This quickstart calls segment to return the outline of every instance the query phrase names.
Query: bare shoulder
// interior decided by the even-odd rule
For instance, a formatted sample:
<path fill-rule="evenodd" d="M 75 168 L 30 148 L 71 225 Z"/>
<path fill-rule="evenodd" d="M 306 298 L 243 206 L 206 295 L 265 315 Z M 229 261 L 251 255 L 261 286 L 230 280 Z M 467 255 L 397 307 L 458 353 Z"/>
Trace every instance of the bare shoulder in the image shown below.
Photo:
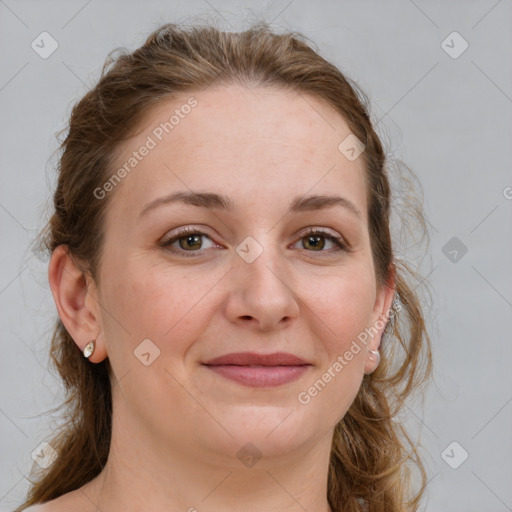
<path fill-rule="evenodd" d="M 79 503 L 76 495 L 76 491 L 74 491 L 47 502 L 33 505 L 23 510 L 22 512 L 70 512 L 71 509 L 74 512 L 81 512 L 86 509 L 83 507 L 83 503 Z"/>
<path fill-rule="evenodd" d="M 58 500 L 53 500 L 51 501 L 46 503 L 33 505 L 23 510 L 22 512 L 60 512 L 63 510 L 61 506 L 53 502 Z"/>
<path fill-rule="evenodd" d="M 100 509 L 94 505 L 94 499 L 91 497 L 94 496 L 94 490 L 95 482 L 94 480 L 85 484 L 80 488 L 66 493 L 46 502 L 32 505 L 22 510 L 22 512 L 96 512 Z"/>

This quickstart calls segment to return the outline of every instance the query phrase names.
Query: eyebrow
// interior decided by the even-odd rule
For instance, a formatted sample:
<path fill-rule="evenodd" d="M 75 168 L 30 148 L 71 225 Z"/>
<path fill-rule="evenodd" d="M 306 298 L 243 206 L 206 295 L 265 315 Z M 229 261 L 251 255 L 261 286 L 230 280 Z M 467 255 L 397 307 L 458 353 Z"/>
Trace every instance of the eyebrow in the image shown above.
<path fill-rule="evenodd" d="M 140 218 L 158 207 L 178 202 L 208 209 L 220 209 L 231 212 L 236 210 L 235 203 L 227 196 L 215 193 L 197 192 L 177 192 L 166 196 L 158 198 L 152 201 L 145 206 L 139 215 Z M 298 212 L 318 210 L 340 206 L 353 213 L 362 221 L 362 215 L 359 209 L 349 200 L 340 196 L 312 195 L 308 196 L 298 196 L 291 202 L 290 209 L 291 212 Z"/>

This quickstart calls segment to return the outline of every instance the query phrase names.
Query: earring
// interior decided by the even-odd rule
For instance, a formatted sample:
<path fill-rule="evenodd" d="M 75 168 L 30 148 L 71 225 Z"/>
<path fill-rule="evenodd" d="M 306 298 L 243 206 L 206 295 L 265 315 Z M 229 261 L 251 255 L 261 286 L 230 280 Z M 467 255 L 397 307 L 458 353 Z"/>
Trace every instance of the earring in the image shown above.
<path fill-rule="evenodd" d="M 95 349 L 95 340 L 92 340 L 87 344 L 83 350 L 83 354 L 85 358 L 89 358 L 93 353 Z"/>
<path fill-rule="evenodd" d="M 369 357 L 371 361 L 377 361 L 377 367 L 380 362 L 380 352 L 377 350 L 369 350 L 368 357 Z"/>

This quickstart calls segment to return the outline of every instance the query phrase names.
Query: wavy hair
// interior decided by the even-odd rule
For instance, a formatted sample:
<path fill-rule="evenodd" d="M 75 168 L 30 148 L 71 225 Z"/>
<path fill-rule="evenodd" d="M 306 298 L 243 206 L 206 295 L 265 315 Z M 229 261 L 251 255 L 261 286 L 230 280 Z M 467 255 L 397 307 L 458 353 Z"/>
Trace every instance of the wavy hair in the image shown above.
<path fill-rule="evenodd" d="M 124 49 L 111 51 L 104 65 L 98 83 L 73 107 L 67 133 L 61 145 L 52 216 L 40 236 L 43 246 L 49 253 L 63 243 L 84 272 L 96 279 L 103 241 L 103 218 L 111 196 L 99 202 L 93 192 L 111 176 L 114 153 L 120 142 L 130 137 L 149 108 L 178 94 L 206 89 L 215 85 L 239 84 L 247 87 L 258 86 L 284 88 L 321 99 L 344 118 L 353 134 L 366 146 L 363 154 L 367 192 L 369 232 L 377 282 L 387 285 L 394 274 L 398 301 L 381 343 L 381 363 L 375 372 L 364 377 L 356 398 L 342 420 L 335 426 L 328 475 L 328 501 L 334 512 L 399 512 L 417 510 L 426 483 L 426 474 L 417 446 L 396 417 L 408 395 L 426 384 L 431 373 L 432 355 L 421 299 L 412 280 L 422 281 L 417 273 L 394 253 L 390 226 L 393 209 L 389 162 L 370 119 L 368 98 L 361 89 L 334 65 L 323 58 L 305 36 L 297 32 L 275 33 L 266 22 L 260 22 L 241 32 L 225 32 L 208 24 L 186 27 L 171 23 L 161 26 L 148 37 L 143 45 L 131 52 Z M 108 358 L 95 365 L 85 359 L 61 321 L 57 320 L 51 343 L 50 356 L 64 383 L 67 398 L 62 405 L 66 420 L 49 443 L 60 455 L 47 470 L 31 473 L 31 485 L 25 503 L 17 509 L 48 501 L 81 487 L 100 473 L 107 462 L 111 438 L 112 409 L 111 378 Z M 402 220 L 408 215 L 426 233 L 426 219 L 419 200 L 409 194 L 399 215 Z M 419 470 L 420 482 L 413 485 L 414 470 Z M 413 183 L 402 176 L 400 183 Z"/>

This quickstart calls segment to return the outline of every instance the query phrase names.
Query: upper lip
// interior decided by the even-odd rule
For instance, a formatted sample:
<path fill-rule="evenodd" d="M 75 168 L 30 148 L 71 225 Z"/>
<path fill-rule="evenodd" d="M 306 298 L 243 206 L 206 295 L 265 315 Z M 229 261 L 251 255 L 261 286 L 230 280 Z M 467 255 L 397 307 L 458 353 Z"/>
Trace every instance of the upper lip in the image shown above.
<path fill-rule="evenodd" d="M 207 361 L 201 364 L 214 366 L 221 365 L 231 365 L 246 366 L 250 365 L 273 366 L 290 366 L 305 365 L 310 364 L 297 356 L 288 353 L 280 352 L 268 354 L 262 354 L 247 352 L 242 352 L 240 353 L 232 353 L 217 357 Z"/>

